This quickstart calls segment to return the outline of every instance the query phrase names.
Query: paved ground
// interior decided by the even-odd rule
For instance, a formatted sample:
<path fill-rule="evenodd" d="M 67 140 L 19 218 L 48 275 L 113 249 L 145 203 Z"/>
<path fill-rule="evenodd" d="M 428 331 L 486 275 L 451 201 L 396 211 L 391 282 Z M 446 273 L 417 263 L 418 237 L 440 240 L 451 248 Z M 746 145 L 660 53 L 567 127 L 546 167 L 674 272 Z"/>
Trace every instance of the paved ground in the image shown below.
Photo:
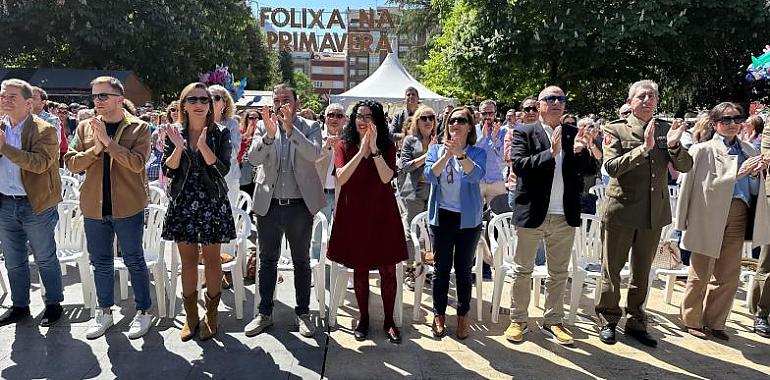
<path fill-rule="evenodd" d="M 246 338 L 242 331 L 248 320 L 235 320 L 232 292 L 225 292 L 221 309 L 220 334 L 209 342 L 181 342 L 178 338 L 181 314 L 174 320 L 162 318 L 145 338 L 133 341 L 126 338 L 127 326 L 134 313 L 133 302 L 121 300 L 116 316 L 116 325 L 102 338 L 92 341 L 84 339 L 90 314 L 83 308 L 77 271 L 71 269 L 65 277 L 66 320 L 49 329 L 36 327 L 43 309 L 40 292 L 34 283 L 32 312 L 37 317 L 20 325 L 0 327 L 0 379 L 50 378 L 55 379 L 150 379 L 249 378 L 272 379 L 304 378 L 355 379 L 477 379 L 486 378 L 547 379 L 556 377 L 566 379 L 601 378 L 656 379 L 708 378 L 715 379 L 766 379 L 770 370 L 770 340 L 763 340 L 750 332 L 751 321 L 743 304 L 744 290 L 740 291 L 728 324 L 729 342 L 702 341 L 684 334 L 676 326 L 678 307 L 663 304 L 662 283 L 656 282 L 649 304 L 655 319 L 652 330 L 661 341 L 658 349 L 649 349 L 623 338 L 614 346 L 605 346 L 599 342 L 593 323 L 580 321 L 572 329 L 578 341 L 573 348 L 559 346 L 549 341 L 537 330 L 528 334 L 526 342 L 515 345 L 503 340 L 502 333 L 507 326 L 507 316 L 502 314 L 499 323 L 491 323 L 489 314 L 492 283 L 484 283 L 484 322 L 474 323 L 470 339 L 461 342 L 450 336 L 438 341 L 431 336 L 428 320 L 429 293 L 422 299 L 421 322 L 411 323 L 412 306 L 404 306 L 405 326 L 401 329 L 406 341 L 401 345 L 390 345 L 378 327 L 382 322 L 381 302 L 377 292 L 376 281 L 372 281 L 372 340 L 357 343 L 350 334 L 356 312 L 354 295 L 350 290 L 340 312 L 338 328 L 332 331 L 322 322 L 314 340 L 299 336 L 293 321 L 294 296 L 290 274 L 279 288 L 275 315 L 276 325 L 267 333 L 254 338 Z M 591 286 L 584 289 L 581 313 L 592 301 Z M 452 335 L 456 321 L 453 309 L 448 311 L 448 325 Z M 247 291 L 245 310 L 252 310 L 252 285 Z M 413 293 L 406 288 L 404 295 L 405 305 L 412 305 Z M 678 305 L 683 287 L 679 284 L 672 302 Z M 0 296 L 3 305 L 11 305 L 8 294 Z M 506 307 L 510 286 L 507 282 L 503 300 Z M 532 306 L 532 316 L 542 315 L 542 309 Z"/>

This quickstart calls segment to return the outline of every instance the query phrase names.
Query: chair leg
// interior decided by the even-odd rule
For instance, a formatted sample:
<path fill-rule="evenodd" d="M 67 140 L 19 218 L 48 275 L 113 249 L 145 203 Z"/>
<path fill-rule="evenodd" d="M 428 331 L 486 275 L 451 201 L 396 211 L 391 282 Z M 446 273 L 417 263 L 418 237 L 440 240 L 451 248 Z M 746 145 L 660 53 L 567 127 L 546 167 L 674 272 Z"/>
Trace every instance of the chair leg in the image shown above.
<path fill-rule="evenodd" d="M 424 272 L 418 276 L 414 278 L 415 284 L 414 296 L 413 311 L 413 321 L 419 321 L 421 305 L 423 289 L 425 283 L 426 273 Z"/>
<path fill-rule="evenodd" d="M 65 263 L 61 263 L 60 266 L 60 268 L 62 276 L 65 276 L 67 273 L 67 265 Z"/>
<path fill-rule="evenodd" d="M 167 303 L 165 297 L 166 290 L 165 289 L 165 277 L 161 270 L 162 270 L 162 265 L 160 262 L 156 262 L 151 268 L 153 276 L 153 281 L 155 282 L 156 300 L 158 312 L 158 317 L 161 318 L 167 315 L 166 307 Z"/>
<path fill-rule="evenodd" d="M 168 315 L 171 319 L 176 317 L 176 309 L 177 297 L 176 293 L 177 287 L 177 280 L 179 268 L 179 258 L 176 244 L 170 243 L 165 244 L 172 244 L 171 255 L 171 259 L 168 283 L 169 283 L 168 292 Z"/>
<path fill-rule="evenodd" d="M 120 299 L 124 301 L 127 300 L 128 296 L 128 280 L 127 275 L 128 277 L 127 271 L 121 271 L 123 270 L 119 271 L 118 270 L 118 274 L 120 286 Z"/>
<path fill-rule="evenodd" d="M 89 267 L 87 262 L 84 263 L 81 259 L 77 264 L 81 280 L 81 284 L 83 297 L 83 303 L 84 307 L 88 307 L 90 304 L 91 289 L 90 288 L 91 283 L 90 278 L 90 272 Z M 4 282 L 3 285 L 4 288 Z"/>
<path fill-rule="evenodd" d="M 576 320 L 577 312 L 582 294 L 582 289 L 585 277 L 583 273 L 576 269 L 573 273 L 571 288 L 570 301 L 570 309 L 567 320 L 569 324 L 574 324 Z"/>
<path fill-rule="evenodd" d="M 745 307 L 749 308 L 749 306 L 752 301 L 754 290 L 754 285 L 756 280 L 754 275 L 755 274 L 751 273 L 747 275 L 748 279 L 747 284 L 746 299 L 744 305 Z"/>
<path fill-rule="evenodd" d="M 594 299 L 594 305 L 598 305 L 599 299 L 601 292 L 601 277 L 596 277 L 595 280 Z"/>
<path fill-rule="evenodd" d="M 676 275 L 670 274 L 669 273 L 666 277 L 665 288 L 665 303 L 667 304 L 671 304 L 674 289 L 674 285 L 676 277 Z"/>
<path fill-rule="evenodd" d="M 240 270 L 240 266 L 236 264 L 233 268 L 231 272 L 233 280 L 233 286 L 235 302 L 236 317 L 238 320 L 242 320 L 244 315 L 245 287 L 244 285 L 242 272 Z"/>
<path fill-rule="evenodd" d="M 493 323 L 497 323 L 499 318 L 499 312 L 501 300 L 504 284 L 506 273 L 502 268 L 496 268 L 494 275 L 494 280 L 492 300 L 492 304 L 491 319 Z"/>
<path fill-rule="evenodd" d="M 344 299 L 344 292 L 345 294 L 349 274 L 346 269 L 339 266 L 339 264 L 332 264 L 332 270 L 339 271 L 336 275 L 336 283 L 334 286 L 330 302 L 329 315 L 329 325 L 332 327 L 336 326 L 336 319 L 337 311 L 342 299 Z"/>
<path fill-rule="evenodd" d="M 5 277 L 0 271 L 0 287 L 5 295 L 5 293 L 8 293 L 8 289 L 5 281 Z"/>
<path fill-rule="evenodd" d="M 533 287 L 532 285 L 534 295 L 533 296 L 534 304 L 536 308 L 540 308 L 540 301 L 541 287 L 542 287 L 541 283 L 541 279 L 540 277 L 536 277 L 532 276 Z"/>

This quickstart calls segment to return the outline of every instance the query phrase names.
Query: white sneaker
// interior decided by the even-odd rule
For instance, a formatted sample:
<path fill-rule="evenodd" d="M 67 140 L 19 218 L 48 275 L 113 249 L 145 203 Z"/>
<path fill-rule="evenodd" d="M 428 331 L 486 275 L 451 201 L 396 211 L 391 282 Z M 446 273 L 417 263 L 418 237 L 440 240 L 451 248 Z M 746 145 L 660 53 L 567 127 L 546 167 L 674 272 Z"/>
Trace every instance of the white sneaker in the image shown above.
<path fill-rule="evenodd" d="M 88 329 L 86 333 L 86 339 L 95 339 L 101 337 L 106 331 L 108 329 L 114 325 L 112 314 L 105 313 L 103 309 L 99 308 L 95 312 L 95 316 L 91 323 L 91 325 Z"/>
<path fill-rule="evenodd" d="M 305 314 L 297 316 L 298 332 L 304 337 L 313 337 L 315 333 L 315 325 L 311 318 L 309 314 Z"/>
<path fill-rule="evenodd" d="M 135 316 L 130 325 L 128 335 L 129 339 L 135 339 L 139 338 L 143 336 L 147 333 L 150 328 L 152 324 L 152 315 L 138 309 Z"/>
<path fill-rule="evenodd" d="M 244 330 L 246 336 L 251 337 L 255 336 L 263 332 L 264 330 L 273 325 L 271 316 L 261 314 L 257 314 L 259 315 L 247 325 Z"/>

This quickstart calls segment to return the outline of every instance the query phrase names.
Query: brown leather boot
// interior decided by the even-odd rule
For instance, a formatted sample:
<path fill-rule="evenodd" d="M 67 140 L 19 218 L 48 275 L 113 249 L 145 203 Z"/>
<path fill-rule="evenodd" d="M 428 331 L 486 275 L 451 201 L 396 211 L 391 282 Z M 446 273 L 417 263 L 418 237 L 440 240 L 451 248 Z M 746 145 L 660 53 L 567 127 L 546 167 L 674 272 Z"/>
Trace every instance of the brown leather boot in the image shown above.
<path fill-rule="evenodd" d="M 216 334 L 218 325 L 218 307 L 221 297 L 221 292 L 211 299 L 207 293 L 205 294 L 206 302 L 205 301 L 206 309 L 205 316 L 200 329 L 199 336 L 200 340 L 208 340 Z"/>
<path fill-rule="evenodd" d="M 469 335 L 469 323 L 468 319 L 464 316 L 458 316 L 457 323 L 457 327 L 456 334 L 457 338 L 461 340 L 466 339 Z"/>
<path fill-rule="evenodd" d="M 185 322 L 181 330 L 181 341 L 188 341 L 193 338 L 199 324 L 199 318 L 197 300 L 198 291 L 194 291 L 191 295 L 187 296 L 182 295 L 185 312 Z"/>
<path fill-rule="evenodd" d="M 433 320 L 432 329 L 434 337 L 442 337 L 446 335 L 445 319 L 445 315 L 435 315 Z"/>

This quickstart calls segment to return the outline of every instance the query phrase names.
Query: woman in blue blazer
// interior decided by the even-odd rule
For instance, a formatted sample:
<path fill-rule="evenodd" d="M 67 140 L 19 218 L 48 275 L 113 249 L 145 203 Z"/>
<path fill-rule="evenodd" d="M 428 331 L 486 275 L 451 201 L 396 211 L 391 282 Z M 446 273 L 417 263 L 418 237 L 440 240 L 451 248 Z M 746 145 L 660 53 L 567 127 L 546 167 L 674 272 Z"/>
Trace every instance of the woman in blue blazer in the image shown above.
<path fill-rule="evenodd" d="M 435 270 L 433 281 L 434 318 L 432 328 L 434 336 L 441 337 L 446 334 L 445 319 L 450 272 L 454 263 L 458 298 L 457 306 L 458 322 L 456 336 L 460 339 L 466 339 L 469 333 L 469 323 L 465 316 L 468 312 L 470 307 L 472 279 L 472 264 L 481 230 L 481 213 L 482 201 L 480 191 L 480 181 L 485 175 L 486 152 L 481 148 L 474 147 L 476 136 L 473 120 L 473 113 L 465 107 L 452 109 L 444 132 L 444 143 L 430 146 L 424 167 L 424 177 L 431 186 L 428 204 L 428 216 L 433 239 Z"/>

